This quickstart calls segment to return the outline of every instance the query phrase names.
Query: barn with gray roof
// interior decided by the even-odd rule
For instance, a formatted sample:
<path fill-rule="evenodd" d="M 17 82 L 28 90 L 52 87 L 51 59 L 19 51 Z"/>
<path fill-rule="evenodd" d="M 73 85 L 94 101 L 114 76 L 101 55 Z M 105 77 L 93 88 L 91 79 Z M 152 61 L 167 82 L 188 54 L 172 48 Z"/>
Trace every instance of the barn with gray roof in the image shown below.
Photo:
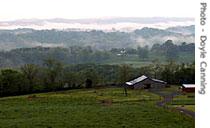
<path fill-rule="evenodd" d="M 166 87 L 167 83 L 161 80 L 151 78 L 144 75 L 142 75 L 142 76 L 130 81 L 126 82 L 125 84 L 128 88 L 139 89 L 143 89 L 141 88 L 146 89 L 155 88 L 153 89 L 157 88 L 155 89 L 159 88 L 163 88 Z"/>

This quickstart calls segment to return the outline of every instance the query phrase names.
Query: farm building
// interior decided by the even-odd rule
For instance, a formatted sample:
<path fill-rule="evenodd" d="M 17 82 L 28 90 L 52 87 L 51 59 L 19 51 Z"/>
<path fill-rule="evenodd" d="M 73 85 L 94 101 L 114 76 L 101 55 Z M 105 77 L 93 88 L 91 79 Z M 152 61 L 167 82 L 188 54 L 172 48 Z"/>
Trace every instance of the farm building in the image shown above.
<path fill-rule="evenodd" d="M 130 81 L 125 83 L 128 88 L 139 89 L 143 89 L 141 88 L 146 89 L 154 88 L 154 89 L 166 87 L 167 83 L 161 80 L 155 79 L 150 78 L 144 75 L 142 75 L 142 76 Z"/>
<path fill-rule="evenodd" d="M 181 88 L 183 92 L 195 92 L 195 84 L 182 84 Z"/>

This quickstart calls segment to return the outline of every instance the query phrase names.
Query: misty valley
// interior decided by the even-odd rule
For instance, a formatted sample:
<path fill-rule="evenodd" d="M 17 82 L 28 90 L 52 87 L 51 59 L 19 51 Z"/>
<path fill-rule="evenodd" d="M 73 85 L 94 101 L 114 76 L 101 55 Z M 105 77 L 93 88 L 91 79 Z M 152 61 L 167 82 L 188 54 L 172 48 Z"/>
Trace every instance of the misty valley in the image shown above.
<path fill-rule="evenodd" d="M 114 127 L 133 128 L 137 127 L 148 128 L 175 128 L 177 127 L 190 128 L 194 127 L 195 107 L 195 96 L 194 92 L 195 74 L 195 60 L 194 25 L 184 26 L 169 27 L 164 29 L 145 27 L 131 31 L 124 31 L 113 29 L 110 31 L 98 30 L 46 29 L 39 30 L 26 28 L 0 30 L 0 127 L 46 127 L 51 128 L 58 127 L 81 127 L 96 128 L 100 127 L 107 128 Z"/>

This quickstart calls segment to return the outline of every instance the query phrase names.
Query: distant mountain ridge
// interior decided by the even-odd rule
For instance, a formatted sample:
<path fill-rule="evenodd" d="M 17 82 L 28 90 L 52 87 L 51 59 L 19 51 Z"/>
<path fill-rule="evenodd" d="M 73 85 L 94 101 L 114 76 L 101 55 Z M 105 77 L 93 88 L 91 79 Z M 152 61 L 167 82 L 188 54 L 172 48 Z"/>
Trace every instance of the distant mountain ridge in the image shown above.
<path fill-rule="evenodd" d="M 189 35 L 191 34 L 195 34 L 195 25 L 192 25 L 188 26 L 184 26 L 170 27 L 166 29 L 168 31 L 178 33 Z"/>
<path fill-rule="evenodd" d="M 167 31 L 169 30 L 165 30 L 153 28 L 143 27 L 145 28 L 135 30 L 135 32 L 136 34 L 141 36 L 142 37 L 147 38 L 155 36 L 160 36 L 161 37 L 174 35 L 172 36 L 180 36 L 181 34 L 182 33 Z"/>
<path fill-rule="evenodd" d="M 106 49 L 117 48 L 130 47 L 134 47 L 146 45 L 150 46 L 156 43 L 163 44 L 166 40 L 170 39 L 174 41 L 174 43 L 179 44 L 183 42 L 194 43 L 194 25 L 190 26 L 176 27 L 164 29 L 161 29 L 146 27 L 129 32 L 119 32 L 121 31 L 106 32 L 101 30 L 79 31 L 75 31 L 66 29 L 62 30 L 58 30 L 54 29 L 50 30 L 38 30 L 23 28 L 25 29 L 4 30 L 0 30 L 0 50 L 8 50 L 17 48 L 28 47 L 45 46 L 50 47 L 54 47 L 61 46 L 59 47 L 80 46 L 90 46 L 97 49 Z"/>
<path fill-rule="evenodd" d="M 110 17 L 108 18 L 79 19 L 65 19 L 61 18 L 47 19 L 23 19 L 11 21 L 0 21 L 0 29 L 8 29 L 27 28 L 31 28 L 39 30 L 50 29 L 68 29 L 89 30 L 101 30 L 112 31 L 114 30 L 127 32 L 128 31 L 133 31 L 133 30 L 145 27 L 159 28 L 164 29 L 169 27 L 182 26 L 188 26 L 194 24 L 194 18 L 176 18 L 171 17 L 167 18 L 163 17 L 134 17 Z"/>

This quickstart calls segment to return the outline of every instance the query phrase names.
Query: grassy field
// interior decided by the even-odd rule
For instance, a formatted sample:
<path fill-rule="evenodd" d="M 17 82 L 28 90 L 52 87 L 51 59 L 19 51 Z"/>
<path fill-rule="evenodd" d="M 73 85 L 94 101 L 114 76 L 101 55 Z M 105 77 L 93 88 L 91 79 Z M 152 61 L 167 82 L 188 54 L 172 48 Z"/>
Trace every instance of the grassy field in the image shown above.
<path fill-rule="evenodd" d="M 195 103 L 195 94 L 193 93 L 188 93 L 184 94 L 174 97 L 172 102 L 170 103 L 173 105 L 194 105 Z"/>
<path fill-rule="evenodd" d="M 139 68 L 150 65 L 151 63 L 152 65 L 154 60 L 158 60 L 159 62 L 157 63 L 161 64 L 165 64 L 168 63 L 168 59 L 163 55 L 162 56 L 158 55 L 158 56 L 154 53 L 149 53 L 149 57 L 145 59 L 142 59 L 137 56 L 139 55 L 128 55 L 123 57 L 121 56 L 112 56 L 112 59 L 108 60 L 105 62 L 102 63 L 104 64 L 113 65 L 117 65 L 126 64 L 131 66 L 135 68 Z M 195 61 L 194 58 L 195 55 L 191 53 L 185 52 L 181 53 L 180 53 L 179 57 L 176 60 L 177 63 L 191 63 Z"/>
<path fill-rule="evenodd" d="M 173 105 L 170 107 L 178 107 L 182 108 L 195 112 L 195 105 Z"/>
<path fill-rule="evenodd" d="M 181 107 L 191 111 L 195 112 L 195 93 L 188 93 L 184 94 L 174 97 L 171 103 L 170 104 L 169 102 L 170 106 L 175 107 Z"/>
<path fill-rule="evenodd" d="M 150 65 L 151 64 L 153 63 L 150 61 L 138 61 L 134 60 L 136 61 L 128 60 L 116 60 L 114 61 L 109 61 L 104 64 L 113 65 L 120 65 L 125 64 L 131 66 L 135 68 L 139 68 Z"/>
<path fill-rule="evenodd" d="M 191 111 L 195 112 L 195 105 L 186 105 L 183 107 Z"/>
<path fill-rule="evenodd" d="M 13 97 L 0 98 L 0 128 L 60 128 L 120 128 L 194 128 L 194 119 L 176 112 L 173 112 L 160 107 L 157 107 L 155 103 L 161 99 L 158 95 L 145 91 L 132 90 L 128 90 L 128 96 L 126 97 L 124 96 L 122 88 L 103 88 L 99 89 L 82 89 L 67 91 L 46 93 Z"/>
<path fill-rule="evenodd" d="M 159 90 L 158 89 L 158 93 L 161 93 L 163 95 L 170 95 L 172 93 L 180 91 L 179 90 L 179 86 L 175 85 L 169 85 L 171 86 L 167 88 L 163 88 Z"/>

